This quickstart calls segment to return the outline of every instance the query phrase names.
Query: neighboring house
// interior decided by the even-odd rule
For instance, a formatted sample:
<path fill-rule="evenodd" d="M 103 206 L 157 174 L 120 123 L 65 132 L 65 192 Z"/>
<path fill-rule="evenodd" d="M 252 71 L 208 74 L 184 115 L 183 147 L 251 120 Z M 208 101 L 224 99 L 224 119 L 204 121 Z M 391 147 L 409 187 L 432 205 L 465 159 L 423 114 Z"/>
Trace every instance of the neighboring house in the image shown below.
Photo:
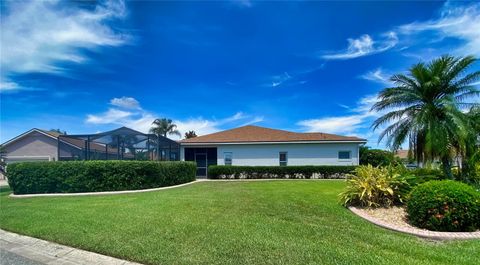
<path fill-rule="evenodd" d="M 176 142 L 165 137 L 142 133 L 125 127 L 123 127 L 110 131 L 101 133 L 81 135 L 63 135 L 56 132 L 48 131 L 34 128 L 2 144 L 3 156 L 7 164 L 24 161 L 48 161 L 71 160 L 131 160 L 136 159 L 149 160 L 178 160 L 179 144 Z"/>
<path fill-rule="evenodd" d="M 84 141 L 79 139 L 65 138 L 59 138 L 60 133 L 34 128 L 2 144 L 5 151 L 5 159 L 7 163 L 12 163 L 26 161 L 58 161 L 60 155 L 60 158 L 71 160 L 81 156 L 85 145 Z M 105 153 L 105 147 L 99 144 L 94 143 L 90 143 L 90 149 L 99 152 Z M 114 151 L 110 148 L 109 153 L 114 154 Z M 60 143 L 61 148 L 57 147 Z"/>
<path fill-rule="evenodd" d="M 49 132 L 34 128 L 2 144 L 5 152 L 5 161 L 8 163 L 23 161 L 53 161 L 58 160 L 57 141 L 58 133 Z"/>
<path fill-rule="evenodd" d="M 366 143 L 366 139 L 322 133 L 298 133 L 249 125 L 233 129 L 188 139 L 180 140 L 180 159 L 187 161 L 197 161 L 197 175 L 206 177 L 208 166 L 215 165 L 273 166 L 302 165 L 359 165 L 359 146 Z"/>

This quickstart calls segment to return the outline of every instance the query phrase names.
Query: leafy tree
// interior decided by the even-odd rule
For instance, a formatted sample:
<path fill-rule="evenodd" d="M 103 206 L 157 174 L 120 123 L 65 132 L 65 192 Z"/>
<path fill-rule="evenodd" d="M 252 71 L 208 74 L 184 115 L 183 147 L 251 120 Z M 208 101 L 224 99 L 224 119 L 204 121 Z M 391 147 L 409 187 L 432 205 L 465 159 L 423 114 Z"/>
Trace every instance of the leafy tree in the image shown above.
<path fill-rule="evenodd" d="M 189 139 L 192 138 L 197 137 L 196 133 L 194 133 L 196 132 L 192 130 L 185 133 L 185 139 Z"/>
<path fill-rule="evenodd" d="M 452 177 L 451 166 L 451 158 L 455 152 L 464 152 L 467 143 L 468 131 L 471 130 L 471 125 L 466 114 L 461 111 L 476 104 L 466 101 L 471 97 L 480 95 L 480 91 L 471 84 L 480 79 L 480 71 L 468 73 L 468 69 L 477 60 L 471 56 L 459 58 L 446 55 L 427 63 L 419 63 L 411 67 L 408 74 L 396 74 L 389 79 L 396 85 L 380 92 L 378 102 L 372 107 L 373 111 L 381 112 L 389 111 L 375 120 L 372 126 L 375 130 L 386 124 L 386 129 L 380 134 L 379 141 L 386 138 L 388 146 L 396 151 L 407 139 L 414 156 L 421 166 L 425 161 L 431 161 L 437 157 L 441 160 L 444 172 L 447 176 Z"/>
<path fill-rule="evenodd" d="M 168 135 L 174 135 L 181 136 L 180 132 L 176 129 L 177 125 L 173 123 L 174 122 L 170 119 L 163 118 L 161 119 L 155 119 L 152 124 L 153 125 L 150 129 L 150 132 L 158 136 L 168 137 L 166 136 Z"/>
<path fill-rule="evenodd" d="M 398 164 L 400 160 L 396 158 L 393 152 L 384 150 L 376 149 L 370 149 L 369 147 L 363 146 L 361 146 L 359 151 L 360 155 L 360 164 L 363 165 L 369 165 L 369 164 L 376 167 L 377 166 L 387 166 L 393 164 Z"/>

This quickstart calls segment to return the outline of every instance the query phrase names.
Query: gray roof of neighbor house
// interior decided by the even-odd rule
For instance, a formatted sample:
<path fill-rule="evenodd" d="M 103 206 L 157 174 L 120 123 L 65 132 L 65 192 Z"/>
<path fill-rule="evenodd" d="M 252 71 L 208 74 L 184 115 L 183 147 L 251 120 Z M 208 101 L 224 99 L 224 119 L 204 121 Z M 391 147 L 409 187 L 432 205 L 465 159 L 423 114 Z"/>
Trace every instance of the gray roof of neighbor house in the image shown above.
<path fill-rule="evenodd" d="M 248 125 L 241 127 L 232 129 L 197 137 L 186 139 L 180 141 L 181 144 L 224 143 L 248 143 L 271 142 L 352 142 L 365 143 L 366 139 L 350 136 L 342 136 L 333 134 L 321 133 L 300 133 L 262 127 L 258 126 Z"/>

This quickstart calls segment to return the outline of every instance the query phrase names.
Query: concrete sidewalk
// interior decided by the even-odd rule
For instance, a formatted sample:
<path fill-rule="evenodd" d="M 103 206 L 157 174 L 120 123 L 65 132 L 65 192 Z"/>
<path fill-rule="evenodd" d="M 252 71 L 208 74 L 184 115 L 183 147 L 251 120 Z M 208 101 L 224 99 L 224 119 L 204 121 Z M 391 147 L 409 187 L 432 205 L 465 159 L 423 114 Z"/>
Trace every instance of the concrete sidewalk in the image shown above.
<path fill-rule="evenodd" d="M 23 260 L 25 264 L 51 264 L 76 265 L 81 264 L 85 265 L 89 264 L 126 265 L 132 265 L 139 264 L 95 253 L 74 248 L 34 238 L 13 233 L 5 231 L 0 229 L 0 246 L 2 257 L 0 259 L 4 261 L 9 259 L 12 260 Z"/>

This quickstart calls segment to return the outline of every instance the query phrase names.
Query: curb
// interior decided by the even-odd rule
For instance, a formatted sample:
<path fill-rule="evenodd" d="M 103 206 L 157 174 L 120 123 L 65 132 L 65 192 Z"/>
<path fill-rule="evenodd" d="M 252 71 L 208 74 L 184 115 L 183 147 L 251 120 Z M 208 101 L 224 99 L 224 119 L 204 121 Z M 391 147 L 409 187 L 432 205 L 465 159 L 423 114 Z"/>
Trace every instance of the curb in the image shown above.
<path fill-rule="evenodd" d="M 69 193 L 53 193 L 31 194 L 15 194 L 11 193 L 8 197 L 15 198 L 25 198 L 48 197 L 59 197 L 82 196 L 96 196 L 107 195 L 128 194 L 150 192 L 170 189 L 177 188 L 201 182 L 247 182 L 270 181 L 326 181 L 345 181 L 345 179 L 198 179 L 191 182 L 181 184 L 177 185 L 156 188 L 136 190 L 113 191 L 97 192 L 91 192 Z"/>
<path fill-rule="evenodd" d="M 349 210 L 358 216 L 378 226 L 391 230 L 408 234 L 424 238 L 438 240 L 459 240 L 480 239 L 480 231 L 472 232 L 446 232 L 430 231 L 417 228 L 410 228 L 402 227 L 390 224 L 383 221 L 370 216 L 364 213 L 356 207 L 348 207 Z"/>
<path fill-rule="evenodd" d="M 0 248 L 6 251 L 39 263 L 46 264 L 69 264 L 73 265 L 80 264 L 92 264 L 125 265 L 141 265 L 141 264 L 120 259 L 92 252 L 71 247 L 43 240 L 10 232 L 0 229 Z"/>
<path fill-rule="evenodd" d="M 157 191 L 176 188 L 186 186 L 194 183 L 199 182 L 199 180 L 195 180 L 190 182 L 177 185 L 156 188 L 137 190 L 112 191 L 100 192 L 92 192 L 70 193 L 55 193 L 33 194 L 22 194 L 18 195 L 11 193 L 8 197 L 15 198 L 25 198 L 46 197 L 55 197 L 78 196 L 83 196 L 106 195 L 126 194 L 137 193 L 141 193 L 148 192 Z"/>

